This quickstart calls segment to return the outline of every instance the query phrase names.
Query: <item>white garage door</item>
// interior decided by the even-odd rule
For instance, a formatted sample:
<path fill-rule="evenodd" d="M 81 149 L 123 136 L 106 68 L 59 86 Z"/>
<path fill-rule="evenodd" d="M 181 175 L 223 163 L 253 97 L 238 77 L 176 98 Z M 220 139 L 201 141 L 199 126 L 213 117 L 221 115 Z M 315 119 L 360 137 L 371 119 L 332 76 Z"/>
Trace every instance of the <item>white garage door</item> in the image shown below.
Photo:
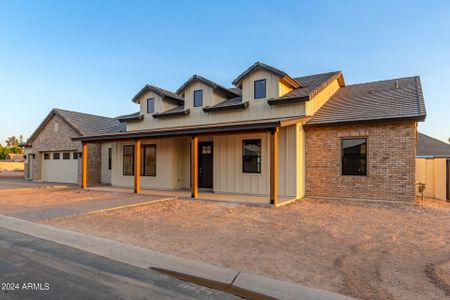
<path fill-rule="evenodd" d="M 43 180 L 49 182 L 72 183 L 78 183 L 78 152 L 48 152 L 43 154 Z"/>

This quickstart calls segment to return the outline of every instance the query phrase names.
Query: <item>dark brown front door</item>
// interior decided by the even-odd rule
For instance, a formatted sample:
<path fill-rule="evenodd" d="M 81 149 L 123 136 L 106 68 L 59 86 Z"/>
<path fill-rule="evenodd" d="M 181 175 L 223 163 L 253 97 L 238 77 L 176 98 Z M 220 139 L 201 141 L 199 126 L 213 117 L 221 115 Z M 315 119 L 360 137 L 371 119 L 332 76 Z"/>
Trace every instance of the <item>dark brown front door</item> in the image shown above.
<path fill-rule="evenodd" d="M 199 142 L 198 173 L 198 186 L 201 188 L 213 188 L 213 142 Z"/>

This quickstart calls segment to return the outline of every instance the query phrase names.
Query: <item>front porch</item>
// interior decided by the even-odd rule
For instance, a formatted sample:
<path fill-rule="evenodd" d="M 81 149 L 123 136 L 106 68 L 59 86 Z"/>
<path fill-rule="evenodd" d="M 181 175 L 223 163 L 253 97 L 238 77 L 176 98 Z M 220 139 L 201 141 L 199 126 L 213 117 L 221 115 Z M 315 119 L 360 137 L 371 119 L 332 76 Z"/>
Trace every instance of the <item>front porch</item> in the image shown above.
<path fill-rule="evenodd" d="M 280 206 L 303 197 L 304 193 L 304 138 L 302 126 L 306 118 L 285 119 L 232 123 L 218 127 L 201 125 L 191 128 L 129 132 L 111 135 L 84 137 L 79 139 L 83 142 L 82 187 L 86 190 L 89 175 L 88 156 L 88 144 L 96 143 L 112 145 L 112 162 L 109 163 L 112 174 L 111 186 L 94 187 L 92 189 L 114 191 L 140 193 L 174 198 L 243 203 L 248 204 Z M 143 151 L 150 148 L 151 152 Z"/>
<path fill-rule="evenodd" d="M 268 200 L 268 197 L 264 195 L 249 195 L 225 193 L 217 193 L 210 191 L 199 189 L 198 196 L 195 200 L 217 202 L 224 202 L 249 205 L 262 206 L 271 206 Z M 185 199 L 193 199 L 191 195 L 191 191 L 183 189 L 177 190 L 165 190 L 141 188 L 140 193 L 144 195 L 158 196 L 162 198 Z M 113 186 L 101 185 L 102 186 L 89 187 L 87 190 L 107 192 L 113 192 L 129 194 L 135 193 L 133 188 Z M 296 201 L 295 197 L 288 197 L 279 195 L 277 198 L 277 203 L 274 207 L 279 207 L 290 203 Z"/>

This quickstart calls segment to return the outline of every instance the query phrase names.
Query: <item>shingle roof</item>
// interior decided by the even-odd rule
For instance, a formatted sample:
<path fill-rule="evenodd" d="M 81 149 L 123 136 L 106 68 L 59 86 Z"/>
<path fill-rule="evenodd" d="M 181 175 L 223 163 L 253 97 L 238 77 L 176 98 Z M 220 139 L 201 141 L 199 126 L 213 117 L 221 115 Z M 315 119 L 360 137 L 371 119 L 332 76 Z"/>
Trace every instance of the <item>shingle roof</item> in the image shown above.
<path fill-rule="evenodd" d="M 148 91 L 151 91 L 164 98 L 168 98 L 178 103 L 179 104 L 183 104 L 184 102 L 184 98 L 172 92 L 156 86 L 150 85 L 145 85 L 132 99 L 133 102 L 137 103 L 139 97 L 144 93 Z"/>
<path fill-rule="evenodd" d="M 80 136 L 113 133 L 125 131 L 126 127 L 126 124 L 120 123 L 118 119 L 83 113 L 54 108 L 41 123 L 25 144 L 28 146 L 47 124 L 53 116 L 58 115 Z"/>
<path fill-rule="evenodd" d="M 450 157 L 450 144 L 441 141 L 424 134 L 418 132 L 418 137 L 416 151 L 416 157 Z"/>
<path fill-rule="evenodd" d="M 340 123 L 345 123 L 386 120 L 401 119 L 409 118 L 420 121 L 424 120 L 426 115 L 421 85 L 420 78 L 418 76 L 350 85 L 341 88 L 319 109 L 306 125 L 322 125 Z"/>
<path fill-rule="evenodd" d="M 182 93 L 185 88 L 195 81 L 199 81 L 209 86 L 214 90 L 226 96 L 231 97 L 239 96 L 240 95 L 234 93 L 231 89 L 228 89 L 218 84 L 199 75 L 194 75 L 188 80 L 178 89 L 176 93 L 178 94 Z"/>
<path fill-rule="evenodd" d="M 122 124 L 117 120 L 118 119 L 101 116 L 83 113 L 59 109 L 54 109 L 56 113 L 67 121 L 81 133 L 81 135 L 85 135 L 100 134 L 105 133 L 118 132 L 118 129 L 122 128 Z"/>
<path fill-rule="evenodd" d="M 236 86 L 240 84 L 243 79 L 249 74 L 255 70 L 258 69 L 263 69 L 269 72 L 278 76 L 286 79 L 292 86 L 296 88 L 300 87 L 300 84 L 297 82 L 286 73 L 285 72 L 261 62 L 257 62 L 251 66 L 237 77 L 233 80 L 232 84 Z"/>
<path fill-rule="evenodd" d="M 121 122 L 123 122 L 134 121 L 143 119 L 143 114 L 142 116 L 140 112 L 136 112 L 134 113 L 128 114 L 126 115 L 122 115 L 115 118 Z"/>
<path fill-rule="evenodd" d="M 281 104 L 290 103 L 309 100 L 323 89 L 328 85 L 335 79 L 339 78 L 341 86 L 345 85 L 342 73 L 341 71 L 334 71 L 336 72 L 331 72 L 300 77 L 294 78 L 294 79 L 301 84 L 301 87 L 293 90 L 282 96 L 281 97 L 273 98 L 268 101 L 270 105 L 274 105 Z"/>

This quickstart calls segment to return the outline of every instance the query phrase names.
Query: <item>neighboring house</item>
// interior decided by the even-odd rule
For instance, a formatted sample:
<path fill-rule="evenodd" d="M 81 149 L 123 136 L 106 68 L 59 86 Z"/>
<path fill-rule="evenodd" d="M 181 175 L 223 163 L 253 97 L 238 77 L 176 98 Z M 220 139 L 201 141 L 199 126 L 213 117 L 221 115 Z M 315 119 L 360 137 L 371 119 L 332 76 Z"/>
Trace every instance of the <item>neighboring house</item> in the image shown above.
<path fill-rule="evenodd" d="M 450 200 L 450 144 L 441 141 L 421 133 L 418 133 L 418 138 L 416 154 L 416 181 L 419 183 L 424 183 L 426 184 L 424 196 L 443 200 Z"/>
<path fill-rule="evenodd" d="M 125 130 L 125 126 L 116 119 L 59 109 L 53 109 L 35 131 L 23 146 L 25 146 L 25 170 L 24 175 L 26 179 L 32 179 L 38 181 L 58 182 L 67 183 L 76 183 L 81 184 L 81 155 L 82 147 L 81 142 L 71 140 L 75 137 L 81 137 L 86 135 L 103 134 Z M 108 169 L 108 156 L 111 146 L 106 143 L 102 144 L 90 144 L 89 149 L 91 154 L 89 158 L 89 165 L 91 170 L 90 179 L 91 183 L 103 182 L 110 183 L 110 169 Z"/>
<path fill-rule="evenodd" d="M 280 70 L 258 62 L 236 77 L 233 88 L 227 88 L 195 74 L 174 93 L 152 85 L 145 85 L 131 100 L 139 106 L 139 113 L 118 118 L 126 125 L 126 131 L 77 135 L 72 140 L 83 143 L 84 160 L 96 155 L 88 148 L 94 145 L 111 145 L 111 185 L 133 187 L 139 193 L 140 187 L 167 190 L 190 189 L 193 198 L 197 198 L 199 188 L 217 193 L 256 195 L 266 195 L 271 203 L 277 203 L 279 197 L 296 198 L 311 197 L 361 199 L 415 202 L 415 153 L 417 122 L 424 120 L 426 115 L 419 76 L 351 85 L 346 85 L 341 71 L 298 77 L 293 77 Z M 100 165 L 93 166 L 86 161 L 83 165 L 82 187 L 99 180 L 91 178 L 102 170 Z"/>

